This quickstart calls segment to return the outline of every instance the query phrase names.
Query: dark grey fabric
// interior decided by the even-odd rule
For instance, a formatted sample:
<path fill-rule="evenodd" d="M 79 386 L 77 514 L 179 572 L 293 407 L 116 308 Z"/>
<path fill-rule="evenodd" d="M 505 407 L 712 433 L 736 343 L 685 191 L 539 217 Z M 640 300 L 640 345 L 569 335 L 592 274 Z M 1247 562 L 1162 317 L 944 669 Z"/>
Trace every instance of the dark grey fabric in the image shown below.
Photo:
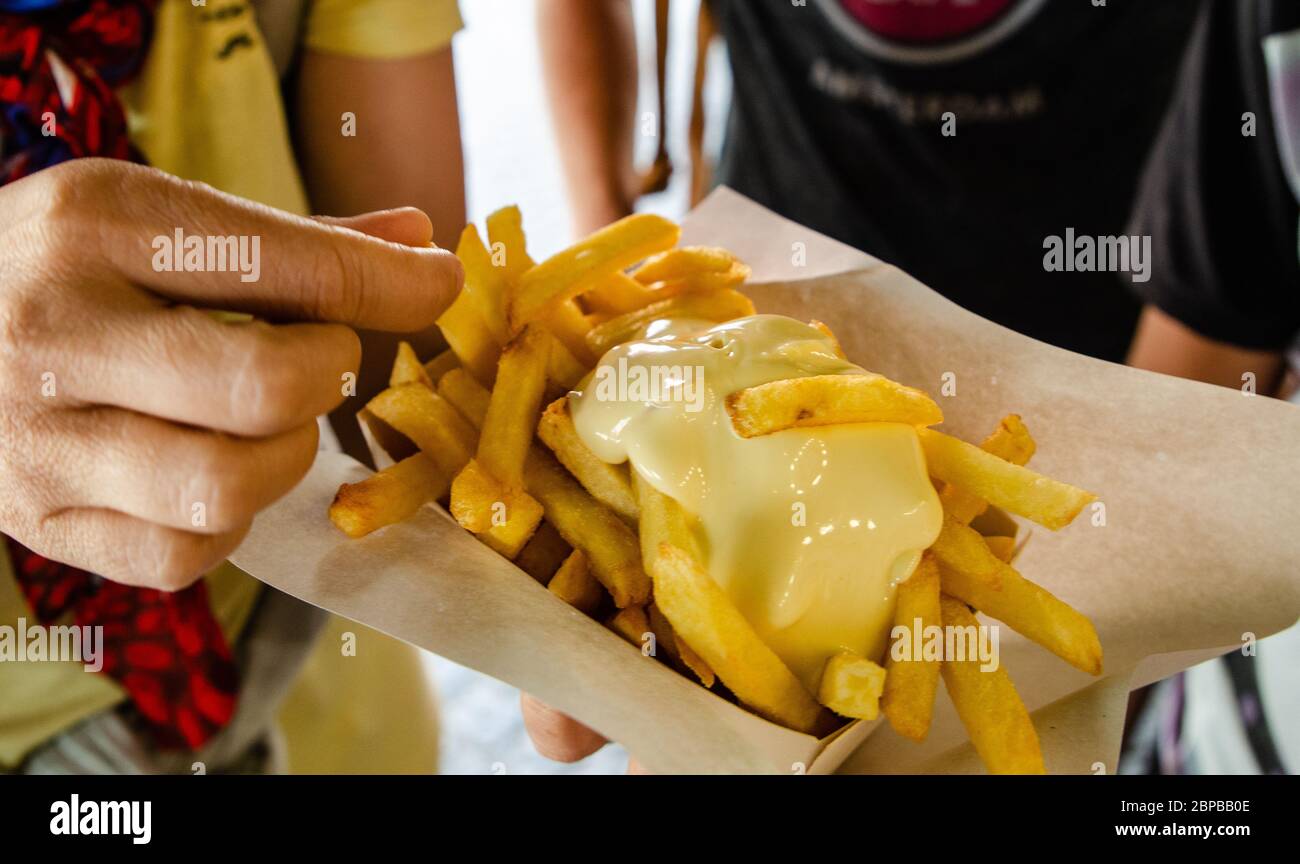
<path fill-rule="evenodd" d="M 1125 277 L 1110 273 L 1044 272 L 1044 238 L 1072 227 L 1079 235 L 1121 235 L 1129 218 L 1139 173 L 1167 105 L 1198 3 L 1191 0 L 1113 0 L 1099 8 L 1084 0 L 1051 0 L 1033 10 L 1019 27 L 961 60 L 901 62 L 869 52 L 831 13 L 837 0 L 812 0 L 802 7 L 783 0 L 712 0 L 734 69 L 734 97 L 718 179 L 784 215 L 894 263 L 973 312 L 1045 341 L 1112 360 L 1124 356 L 1139 308 Z M 956 114 L 956 137 L 941 136 L 942 113 Z M 1003 15 L 1010 15 L 1033 0 L 1019 0 Z"/>

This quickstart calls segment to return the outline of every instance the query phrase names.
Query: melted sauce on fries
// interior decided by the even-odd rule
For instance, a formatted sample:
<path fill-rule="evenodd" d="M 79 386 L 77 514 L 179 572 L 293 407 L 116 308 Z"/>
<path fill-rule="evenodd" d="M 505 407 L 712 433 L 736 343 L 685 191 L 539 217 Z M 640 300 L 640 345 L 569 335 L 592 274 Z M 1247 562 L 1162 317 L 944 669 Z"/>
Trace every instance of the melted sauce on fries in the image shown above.
<path fill-rule="evenodd" d="M 768 382 L 815 375 L 863 373 L 862 369 L 839 357 L 832 341 L 815 327 L 780 315 L 758 315 L 717 325 L 695 321 L 660 321 L 648 326 L 645 338 L 612 348 L 569 400 L 579 437 L 600 458 L 615 465 L 626 461 L 655 488 L 675 499 L 692 515 L 705 566 L 761 636 L 815 694 L 827 658 L 846 648 L 874 660 L 882 656 L 892 619 L 895 586 L 909 576 L 941 529 L 942 513 L 915 430 L 908 425 L 881 423 L 796 428 L 746 440 L 735 433 L 724 404 L 727 394 Z"/>

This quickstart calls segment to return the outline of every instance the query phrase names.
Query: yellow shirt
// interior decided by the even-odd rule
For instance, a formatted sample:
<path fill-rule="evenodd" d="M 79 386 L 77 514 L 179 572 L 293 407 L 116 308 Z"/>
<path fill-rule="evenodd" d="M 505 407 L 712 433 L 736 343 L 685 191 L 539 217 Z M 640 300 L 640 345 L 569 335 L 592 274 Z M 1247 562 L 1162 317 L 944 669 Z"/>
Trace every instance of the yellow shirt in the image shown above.
<path fill-rule="evenodd" d="M 189 0 L 163 0 L 157 11 L 153 41 L 139 79 L 120 93 L 129 121 L 132 139 L 153 166 L 181 177 L 206 182 L 216 188 L 292 212 L 307 214 L 308 204 L 294 157 L 277 72 L 287 66 L 287 51 L 273 52 L 265 36 L 276 32 L 290 34 L 282 48 L 306 47 L 347 56 L 382 59 L 415 56 L 444 49 L 462 25 L 456 0 L 307 0 L 299 5 L 277 3 L 257 12 L 246 2 L 195 7 Z M 123 688 L 106 675 L 85 672 L 74 663 L 0 663 L 0 768 L 12 767 L 44 740 L 125 699 Z M 206 577 L 213 614 L 230 642 L 234 643 L 255 604 L 261 585 L 227 563 Z M 36 623 L 17 587 L 4 546 L 0 543 L 0 625 L 15 626 L 20 616 Z M 386 644 L 369 655 L 384 651 L 395 666 L 398 644 Z M 371 644 L 387 638 L 374 634 Z"/>

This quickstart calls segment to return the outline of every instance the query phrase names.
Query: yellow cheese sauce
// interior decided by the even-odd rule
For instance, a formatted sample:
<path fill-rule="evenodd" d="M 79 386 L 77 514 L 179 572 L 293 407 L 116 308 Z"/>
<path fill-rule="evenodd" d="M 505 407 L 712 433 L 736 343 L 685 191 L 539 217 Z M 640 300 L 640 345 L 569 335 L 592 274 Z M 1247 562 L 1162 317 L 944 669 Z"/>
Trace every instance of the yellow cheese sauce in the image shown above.
<path fill-rule="evenodd" d="M 865 371 L 837 356 L 833 342 L 815 327 L 784 316 L 758 315 L 715 326 L 699 321 L 660 321 L 649 326 L 644 338 L 612 349 L 570 398 L 572 416 L 581 439 L 600 458 L 615 465 L 628 460 L 639 475 L 690 512 L 708 570 L 763 639 L 815 694 L 827 659 L 845 648 L 877 661 L 882 657 L 892 620 L 895 586 L 909 576 L 940 530 L 943 515 L 913 427 L 879 422 L 793 429 L 746 440 L 735 434 L 724 404 L 727 394 L 775 380 L 826 374 L 859 374 Z"/>

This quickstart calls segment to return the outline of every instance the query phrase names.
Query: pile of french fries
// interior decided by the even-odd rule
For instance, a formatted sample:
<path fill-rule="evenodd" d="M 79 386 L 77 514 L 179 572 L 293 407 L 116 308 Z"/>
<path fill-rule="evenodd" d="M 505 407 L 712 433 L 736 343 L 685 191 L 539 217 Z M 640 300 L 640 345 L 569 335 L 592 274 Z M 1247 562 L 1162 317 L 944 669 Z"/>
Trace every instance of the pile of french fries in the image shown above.
<path fill-rule="evenodd" d="M 343 532 L 356 538 L 406 518 L 428 502 L 444 503 L 458 523 L 570 604 L 639 646 L 653 633 L 656 657 L 773 722 L 808 734 L 825 735 L 849 718 L 873 720 L 882 712 L 896 732 L 920 742 L 928 732 L 940 676 L 985 766 L 993 773 L 1042 773 L 1045 767 L 1033 724 L 1004 667 L 982 672 L 980 660 L 874 659 L 845 652 L 828 661 L 818 694 L 811 693 L 758 635 L 703 566 L 690 515 L 628 468 L 600 461 L 582 442 L 570 417 L 567 396 L 610 348 L 640 336 L 652 321 L 678 317 L 722 322 L 754 314 L 753 304 L 738 290 L 750 270 L 724 249 L 678 246 L 680 228 L 662 217 L 640 214 L 616 222 L 539 264 L 529 259 L 519 209 L 509 206 L 488 217 L 486 245 L 473 224 L 465 229 L 456 251 L 465 268 L 465 290 L 438 322 L 450 348 L 425 364 L 403 343 L 388 388 L 369 403 L 362 416 L 380 445 L 401 461 L 361 482 L 341 487 L 329 515 Z M 1102 649 L 1090 620 L 1015 570 L 1016 514 L 1054 530 L 1069 524 L 1095 496 L 1025 468 L 1036 446 L 1020 417 L 1009 415 L 979 447 L 931 429 L 943 415 L 929 395 L 875 374 L 816 376 L 773 382 L 727 395 L 726 407 L 738 436 L 755 437 L 790 428 L 846 423 L 891 422 L 916 426 L 945 513 L 941 534 L 897 592 L 896 625 L 973 627 L 977 609 L 1094 676 L 1102 671 Z"/>

